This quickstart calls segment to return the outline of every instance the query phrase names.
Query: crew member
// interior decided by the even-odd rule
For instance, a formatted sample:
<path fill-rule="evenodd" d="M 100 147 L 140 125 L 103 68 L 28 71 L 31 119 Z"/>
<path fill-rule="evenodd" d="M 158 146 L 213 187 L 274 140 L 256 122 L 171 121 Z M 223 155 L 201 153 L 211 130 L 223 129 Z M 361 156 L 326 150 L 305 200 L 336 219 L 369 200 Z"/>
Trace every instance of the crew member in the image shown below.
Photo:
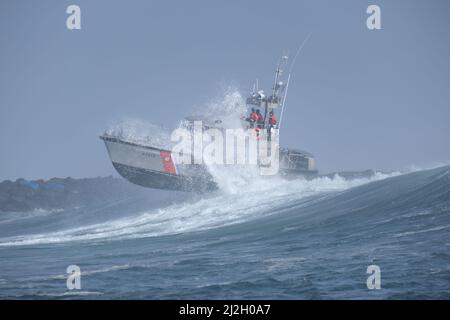
<path fill-rule="evenodd" d="M 257 118 L 256 123 L 257 121 L 257 127 L 261 129 L 264 127 L 264 119 L 258 108 L 256 111 Z"/>
<path fill-rule="evenodd" d="M 270 111 L 269 116 L 269 126 L 271 127 L 275 127 L 277 123 L 277 120 L 275 116 L 273 111 Z"/>
<path fill-rule="evenodd" d="M 250 124 L 250 128 L 253 128 L 258 119 L 257 113 L 255 112 L 255 108 L 251 108 L 251 112 L 249 118 L 248 117 L 248 121 Z"/>
<path fill-rule="evenodd" d="M 273 128 L 275 127 L 277 123 L 277 119 L 276 118 L 273 111 L 270 111 L 269 116 L 268 125 L 269 123 L 267 130 L 268 134 L 268 138 L 269 140 L 271 139 L 271 135 L 272 129 Z"/>

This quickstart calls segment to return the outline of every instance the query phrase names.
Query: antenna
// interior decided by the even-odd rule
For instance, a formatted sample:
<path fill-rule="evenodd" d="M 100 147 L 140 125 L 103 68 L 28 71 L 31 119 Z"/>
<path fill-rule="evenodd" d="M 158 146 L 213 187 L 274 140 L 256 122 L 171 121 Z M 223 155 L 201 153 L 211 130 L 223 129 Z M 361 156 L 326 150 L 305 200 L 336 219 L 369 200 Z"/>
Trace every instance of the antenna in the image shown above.
<path fill-rule="evenodd" d="M 297 58 L 299 54 L 302 50 L 304 46 L 307 42 L 311 36 L 311 33 L 308 34 L 308 35 L 303 41 L 299 47 L 293 59 L 290 67 L 289 70 L 288 78 L 285 91 L 284 94 L 283 101 L 281 107 L 280 118 L 278 127 L 280 131 L 282 119 L 285 106 L 285 103 L 287 95 L 290 79 L 292 70 L 295 64 Z"/>
<path fill-rule="evenodd" d="M 289 86 L 289 85 L 291 74 L 289 74 L 288 77 L 285 91 L 281 107 L 280 117 L 278 127 L 279 130 L 281 127 L 281 126 L 283 115 L 284 108 L 286 99 Z"/>
<path fill-rule="evenodd" d="M 295 64 L 297 57 L 302 50 L 304 46 L 307 42 L 311 36 L 311 33 L 308 34 L 308 35 L 303 41 L 299 47 L 292 61 L 292 62 L 291 66 L 289 70 L 289 74 L 290 74 Z"/>

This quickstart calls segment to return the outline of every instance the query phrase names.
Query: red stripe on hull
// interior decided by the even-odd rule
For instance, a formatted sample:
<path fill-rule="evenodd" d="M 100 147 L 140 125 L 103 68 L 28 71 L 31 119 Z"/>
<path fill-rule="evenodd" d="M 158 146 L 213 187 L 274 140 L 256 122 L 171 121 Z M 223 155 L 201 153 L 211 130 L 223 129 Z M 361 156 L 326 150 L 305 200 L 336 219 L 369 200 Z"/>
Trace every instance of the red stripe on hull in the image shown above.
<path fill-rule="evenodd" d="M 163 165 L 164 171 L 167 173 L 173 174 L 177 174 L 175 165 L 174 164 L 171 157 L 171 153 L 166 151 L 160 151 L 160 155 Z"/>

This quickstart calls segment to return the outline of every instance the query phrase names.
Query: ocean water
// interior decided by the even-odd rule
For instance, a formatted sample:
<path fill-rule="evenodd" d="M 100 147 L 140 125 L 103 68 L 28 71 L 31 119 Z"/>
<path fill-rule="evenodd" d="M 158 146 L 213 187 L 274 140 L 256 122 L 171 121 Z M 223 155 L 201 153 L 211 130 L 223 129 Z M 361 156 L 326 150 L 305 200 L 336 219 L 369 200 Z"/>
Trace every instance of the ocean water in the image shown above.
<path fill-rule="evenodd" d="M 68 210 L 38 211 L 24 214 L 8 213 L 0 215 L 0 298 L 43 299 L 417 299 L 450 299 L 450 165 L 439 168 L 387 175 L 379 174 L 372 178 L 347 181 L 337 176 L 333 178 L 318 178 L 310 181 L 255 178 L 218 170 L 213 172 L 222 190 L 206 195 L 192 195 L 174 202 L 150 206 L 155 199 L 134 198 L 100 207 Z M 68 265 L 78 265 L 81 270 L 81 290 L 68 290 L 66 286 Z M 378 265 L 381 271 L 381 289 L 369 290 L 366 286 L 368 265 Z"/>

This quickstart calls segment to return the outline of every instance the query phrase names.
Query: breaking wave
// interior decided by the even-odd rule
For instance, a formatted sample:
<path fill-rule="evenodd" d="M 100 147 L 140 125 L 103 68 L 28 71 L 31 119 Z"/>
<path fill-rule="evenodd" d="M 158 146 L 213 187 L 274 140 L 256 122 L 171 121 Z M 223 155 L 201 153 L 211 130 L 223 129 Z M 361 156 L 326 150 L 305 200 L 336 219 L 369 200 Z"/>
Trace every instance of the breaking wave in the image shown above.
<path fill-rule="evenodd" d="M 302 180 L 284 181 L 273 179 L 249 181 L 237 192 L 219 191 L 206 197 L 195 196 L 187 201 L 149 210 L 138 210 L 126 205 L 85 213 L 98 216 L 98 224 L 69 219 L 58 224 L 61 228 L 50 231 L 49 227 L 55 220 L 68 219 L 65 213 L 44 216 L 39 220 L 38 233 L 31 234 L 24 219 L 19 219 L 11 236 L 0 238 L 1 265 L 0 296 L 7 298 L 99 299 L 110 298 L 156 299 L 218 299 L 222 298 L 255 299 L 444 299 L 450 298 L 448 272 L 450 237 L 450 165 L 439 168 L 387 175 L 379 173 L 372 177 L 348 181 L 339 176 L 323 177 L 308 181 Z M 65 290 L 67 265 L 78 264 L 82 271 L 82 290 L 73 294 Z M 382 290 L 371 291 L 366 288 L 366 267 L 373 264 L 379 265 L 383 273 Z M 122 218 L 111 218 L 106 211 L 112 209 L 122 212 Z M 69 226 L 76 221 L 76 227 Z"/>
<path fill-rule="evenodd" d="M 221 191 L 185 202 L 139 213 L 127 213 L 126 217 L 100 223 L 63 230 L 55 232 L 30 235 L 23 235 L 0 239 L 0 246 L 10 246 L 61 243 L 75 241 L 97 241 L 142 238 L 193 232 L 236 224 L 282 212 L 285 208 L 299 207 L 311 201 L 318 201 L 322 198 L 334 193 L 342 191 L 374 181 L 384 179 L 397 174 L 388 175 L 380 173 L 371 178 L 346 180 L 337 175 L 332 178 L 322 177 L 311 180 L 297 180 L 287 181 L 277 178 L 259 178 L 250 182 L 242 175 L 232 178 L 225 192 Z M 221 171 L 216 177 L 223 180 L 223 185 L 231 175 L 230 172 Z M 244 184 L 246 188 L 242 188 L 239 183 Z"/>

